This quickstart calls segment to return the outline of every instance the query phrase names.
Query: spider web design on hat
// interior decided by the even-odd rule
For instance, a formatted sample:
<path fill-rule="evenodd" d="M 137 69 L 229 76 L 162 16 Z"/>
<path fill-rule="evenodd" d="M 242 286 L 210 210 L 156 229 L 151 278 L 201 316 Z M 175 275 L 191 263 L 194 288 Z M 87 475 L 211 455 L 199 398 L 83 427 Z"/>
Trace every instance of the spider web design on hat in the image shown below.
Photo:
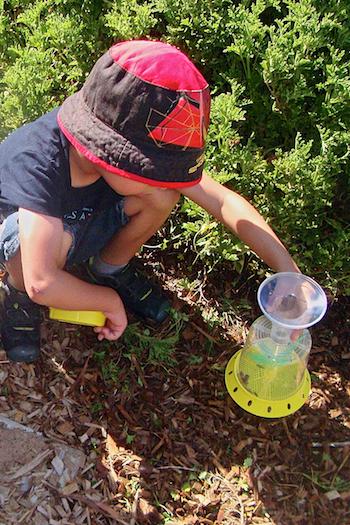
<path fill-rule="evenodd" d="M 206 134 L 206 118 L 202 110 L 203 104 L 202 100 L 196 100 L 186 95 L 182 95 L 179 99 L 175 107 L 168 113 L 163 113 L 157 109 L 151 108 L 146 122 L 146 127 L 148 131 L 148 136 L 152 138 L 157 146 L 161 149 L 166 144 L 181 146 L 184 151 L 188 148 L 203 148 Z M 159 124 L 159 118 L 163 119 Z"/>

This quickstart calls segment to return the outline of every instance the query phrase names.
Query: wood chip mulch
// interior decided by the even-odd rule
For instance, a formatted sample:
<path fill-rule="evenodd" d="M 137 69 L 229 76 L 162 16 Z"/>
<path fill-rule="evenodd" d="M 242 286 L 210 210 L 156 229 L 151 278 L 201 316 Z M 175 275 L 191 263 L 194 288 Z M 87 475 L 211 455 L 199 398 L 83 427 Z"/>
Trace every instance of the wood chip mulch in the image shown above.
<path fill-rule="evenodd" d="M 327 316 L 312 333 L 314 343 L 309 365 L 313 386 L 308 404 L 288 418 L 271 420 L 258 418 L 243 411 L 228 396 L 224 383 L 224 369 L 229 358 L 240 346 L 250 322 L 258 311 L 236 317 L 236 332 L 225 337 L 220 326 L 209 328 L 197 311 L 188 309 L 189 294 L 182 292 L 182 300 L 175 304 L 183 314 L 181 329 L 171 324 L 157 331 L 133 324 L 130 337 L 112 344 L 97 344 L 91 329 L 46 321 L 43 326 L 43 357 L 34 365 L 20 365 L 7 362 L 4 352 L 0 352 L 0 524 L 67 525 L 157 524 L 220 525 L 350 525 L 350 309 L 349 299 L 340 300 L 332 305 Z M 164 350 L 156 341 L 170 341 L 172 336 L 174 349 L 169 359 L 164 359 Z M 160 353 L 160 360 L 150 359 L 151 351 Z M 147 336 L 153 342 L 151 347 L 146 345 Z"/>

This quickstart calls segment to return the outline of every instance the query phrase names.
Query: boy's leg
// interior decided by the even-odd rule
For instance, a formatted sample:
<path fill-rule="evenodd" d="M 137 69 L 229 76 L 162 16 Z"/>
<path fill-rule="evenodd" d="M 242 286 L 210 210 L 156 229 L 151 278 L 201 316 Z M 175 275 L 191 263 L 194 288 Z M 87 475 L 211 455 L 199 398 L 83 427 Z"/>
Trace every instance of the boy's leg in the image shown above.
<path fill-rule="evenodd" d="M 8 278 L 10 285 L 20 291 L 25 291 L 25 285 L 24 283 L 22 266 L 20 248 L 16 252 L 14 256 L 12 257 L 5 263 L 6 271 L 8 274 Z M 63 268 L 65 264 L 68 252 L 72 243 L 72 237 L 67 231 L 63 232 L 63 237 L 60 257 L 59 266 L 61 268 Z"/>
<path fill-rule="evenodd" d="M 124 210 L 129 219 L 128 224 L 118 231 L 112 239 L 101 252 L 101 256 L 102 260 L 109 264 L 118 265 L 127 264 L 150 237 L 157 232 L 167 219 L 178 201 L 180 196 L 179 192 L 172 190 L 158 190 L 149 195 L 125 197 Z"/>
<path fill-rule="evenodd" d="M 148 195 L 126 197 L 124 206 L 124 210 L 129 220 L 127 224 L 117 232 L 100 253 L 100 258 L 93 262 L 88 268 L 89 277 L 96 283 L 112 287 L 119 293 L 127 309 L 142 317 L 160 323 L 166 318 L 170 305 L 168 300 L 159 287 L 153 284 L 133 267 L 129 262 L 140 248 L 162 225 L 166 220 L 179 199 L 179 193 L 172 190 L 157 190 Z"/>
<path fill-rule="evenodd" d="M 33 362 L 40 356 L 40 329 L 41 315 L 39 306 L 30 300 L 25 291 L 22 271 L 20 250 L 5 264 L 8 274 L 1 284 L 1 300 L 2 304 L 1 323 L 1 335 L 2 345 L 9 359 L 16 362 Z"/>
<path fill-rule="evenodd" d="M 18 246 L 15 252 L 5 263 L 6 270 L 8 274 L 7 278 L 2 282 L 2 304 L 1 333 L 2 345 L 8 356 L 12 361 L 29 363 L 37 360 L 40 354 L 40 325 L 41 319 L 40 306 L 29 299 L 25 291 L 20 250 Z M 72 240 L 69 234 L 65 232 L 63 237 L 61 259 L 62 268 L 64 266 L 66 257 Z M 8 242 L 12 242 L 19 233 L 14 229 L 8 238 Z"/>
<path fill-rule="evenodd" d="M 25 287 L 23 277 L 20 249 L 12 258 L 6 262 L 5 266 L 8 274 L 8 280 L 10 284 L 15 288 L 20 291 L 25 291 Z"/>

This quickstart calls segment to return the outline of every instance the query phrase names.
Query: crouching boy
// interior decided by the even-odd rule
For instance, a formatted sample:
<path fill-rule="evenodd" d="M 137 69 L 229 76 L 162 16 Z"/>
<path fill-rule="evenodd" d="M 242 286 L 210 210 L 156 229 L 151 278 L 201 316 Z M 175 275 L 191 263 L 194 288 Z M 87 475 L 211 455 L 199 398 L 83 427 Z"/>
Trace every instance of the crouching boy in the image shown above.
<path fill-rule="evenodd" d="M 216 182 L 203 172 L 205 138 L 209 122 L 210 100 L 208 84 L 190 60 L 179 50 L 165 43 L 150 41 L 126 41 L 113 46 L 98 60 L 81 90 L 67 99 L 62 106 L 13 132 L 0 146 L 0 209 L 2 221 L 0 236 L 0 260 L 8 275 L 2 284 L 5 294 L 1 324 L 2 345 L 12 361 L 32 362 L 38 358 L 40 351 L 40 305 L 73 310 L 102 310 L 107 318 L 105 326 L 95 328 L 98 339 L 116 340 L 123 332 L 127 324 L 125 308 L 146 319 L 160 324 L 168 314 L 169 302 L 161 290 L 136 271 L 132 260 L 136 252 L 164 223 L 182 194 L 196 202 L 224 224 L 276 271 L 299 271 L 288 252 L 261 216 L 244 198 Z M 70 267 L 81 263 L 86 278 L 82 279 L 70 273 Z"/>

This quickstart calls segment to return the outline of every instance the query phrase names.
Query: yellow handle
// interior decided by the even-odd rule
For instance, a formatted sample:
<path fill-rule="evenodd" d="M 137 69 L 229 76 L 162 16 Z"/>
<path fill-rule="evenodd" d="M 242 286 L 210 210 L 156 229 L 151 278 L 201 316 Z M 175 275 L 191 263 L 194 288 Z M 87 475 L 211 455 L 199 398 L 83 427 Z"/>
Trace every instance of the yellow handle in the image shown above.
<path fill-rule="evenodd" d="M 91 326 L 104 326 L 106 318 L 102 312 L 98 311 L 79 311 L 58 309 L 49 307 L 49 318 L 63 322 L 77 324 Z"/>

